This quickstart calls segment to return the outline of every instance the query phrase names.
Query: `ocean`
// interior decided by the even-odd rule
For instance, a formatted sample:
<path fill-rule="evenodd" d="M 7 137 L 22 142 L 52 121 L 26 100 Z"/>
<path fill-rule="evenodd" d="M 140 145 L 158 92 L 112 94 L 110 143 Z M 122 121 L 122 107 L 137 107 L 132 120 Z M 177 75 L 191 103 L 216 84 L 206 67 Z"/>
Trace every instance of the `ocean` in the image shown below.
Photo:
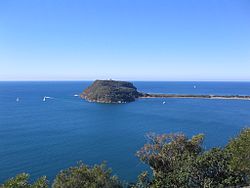
<path fill-rule="evenodd" d="M 113 174 L 118 175 L 122 180 L 135 181 L 138 174 L 146 168 L 135 155 L 136 151 L 140 149 L 146 141 L 145 136 L 148 132 L 165 133 L 182 132 L 189 136 L 200 133 L 205 133 L 204 148 L 208 149 L 217 146 L 222 147 L 243 128 L 250 126 L 250 101 L 244 100 L 185 99 L 140 99 L 134 102 L 125 104 L 99 104 L 87 102 L 74 95 L 82 92 L 92 82 L 79 81 L 75 82 L 0 82 L 0 182 L 19 173 L 24 172 L 30 173 L 32 179 L 46 174 L 51 181 L 59 171 L 75 165 L 80 161 L 90 165 L 106 161 L 108 166 L 113 169 Z M 194 94 L 250 95 L 250 82 L 133 82 L 139 91 L 157 93 Z M 44 96 L 51 97 L 43 101 Z M 19 97 L 19 102 L 15 101 Z"/>

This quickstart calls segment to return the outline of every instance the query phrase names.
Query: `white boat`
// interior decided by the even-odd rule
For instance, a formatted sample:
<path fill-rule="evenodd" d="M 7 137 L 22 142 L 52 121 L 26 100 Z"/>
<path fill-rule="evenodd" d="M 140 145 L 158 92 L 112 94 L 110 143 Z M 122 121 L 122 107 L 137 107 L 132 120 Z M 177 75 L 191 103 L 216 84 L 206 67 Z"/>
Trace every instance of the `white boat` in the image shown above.
<path fill-rule="evenodd" d="M 164 100 L 162 104 L 165 104 L 166 102 Z"/>
<path fill-rule="evenodd" d="M 76 94 L 75 93 L 74 97 L 78 97 L 80 95 Z"/>
<path fill-rule="evenodd" d="M 16 102 L 19 102 L 20 100 L 18 96 L 16 99 Z"/>
<path fill-rule="evenodd" d="M 45 103 L 46 99 L 54 99 L 52 97 L 44 96 L 43 100 Z"/>
<path fill-rule="evenodd" d="M 193 88 L 196 89 L 196 85 L 194 85 Z"/>

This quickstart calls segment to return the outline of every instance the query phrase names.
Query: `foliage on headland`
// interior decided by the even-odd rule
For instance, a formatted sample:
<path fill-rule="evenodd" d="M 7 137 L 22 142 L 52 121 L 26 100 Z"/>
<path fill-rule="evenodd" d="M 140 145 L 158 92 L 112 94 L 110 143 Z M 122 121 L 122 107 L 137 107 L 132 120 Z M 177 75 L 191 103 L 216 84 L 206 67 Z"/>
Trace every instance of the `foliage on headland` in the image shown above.
<path fill-rule="evenodd" d="M 86 89 L 84 91 L 80 96 L 85 99 L 91 102 L 108 103 L 125 103 L 134 101 L 137 98 L 141 95 L 137 90 L 137 89 L 132 83 L 124 81 L 106 80 L 95 80 L 93 84 Z"/>
<path fill-rule="evenodd" d="M 50 186 L 53 188 L 73 188 L 77 187 L 82 188 L 118 188 L 122 187 L 139 188 L 158 188 L 201 187 L 207 188 L 224 187 L 241 187 L 250 185 L 250 127 L 242 130 L 240 134 L 229 142 L 224 148 L 215 148 L 205 151 L 202 145 L 205 136 L 201 134 L 194 136 L 190 139 L 183 134 L 165 134 L 161 135 L 151 134 L 148 135 L 148 141 L 136 154 L 142 162 L 148 165 L 152 170 L 152 176 L 150 172 L 142 172 L 138 177 L 137 183 L 125 183 L 118 179 L 118 177 L 112 175 L 111 170 L 107 168 L 105 164 L 97 165 L 91 167 L 81 163 L 74 167 L 60 171 Z M 42 177 L 30 184 L 28 174 L 23 173 L 4 182 L 0 187 L 3 188 L 48 188 L 50 185 L 46 177 Z"/>

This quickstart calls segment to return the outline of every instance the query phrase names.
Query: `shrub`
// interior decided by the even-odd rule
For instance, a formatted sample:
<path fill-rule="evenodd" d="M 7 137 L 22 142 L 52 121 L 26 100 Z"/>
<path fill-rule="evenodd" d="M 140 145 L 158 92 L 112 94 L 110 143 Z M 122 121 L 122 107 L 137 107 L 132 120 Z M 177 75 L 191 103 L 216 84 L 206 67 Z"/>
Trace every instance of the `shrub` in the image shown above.
<path fill-rule="evenodd" d="M 246 173 L 249 172 L 249 153 L 250 151 L 249 146 L 250 142 L 249 141 L 250 137 L 249 130 L 244 130 L 239 136 L 230 142 L 226 149 L 214 148 L 208 151 L 204 151 L 202 148 L 202 144 L 204 136 L 200 134 L 188 139 L 184 134 L 170 134 L 158 135 L 152 134 L 148 136 L 148 143 L 143 146 L 137 153 L 137 155 L 143 163 L 149 165 L 153 172 L 153 176 L 151 180 L 143 184 L 143 181 L 138 181 L 136 187 L 179 187 L 219 187 L 240 186 L 247 185 Z"/>
<path fill-rule="evenodd" d="M 238 171 L 245 174 L 247 183 L 250 183 L 250 128 L 245 128 L 247 129 L 243 129 L 238 136 L 231 140 L 226 147 L 226 149 L 229 153 L 231 156 L 230 164 L 232 168 L 234 171 Z"/>
<path fill-rule="evenodd" d="M 77 166 L 61 171 L 56 177 L 52 186 L 54 188 L 77 188 L 75 187 L 84 188 L 118 188 L 122 187 L 121 184 L 116 176 L 111 176 L 111 170 L 106 168 L 106 166 L 104 163 L 100 165 L 96 165 L 92 168 L 80 162 Z"/>
<path fill-rule="evenodd" d="M 137 152 L 137 156 L 141 159 L 141 161 L 149 165 L 153 171 L 153 175 L 152 186 L 161 187 L 170 187 L 174 185 L 177 187 L 181 187 L 187 184 L 189 180 L 190 174 L 190 169 L 196 156 L 198 156 L 202 150 L 201 146 L 203 141 L 204 135 L 195 135 L 192 139 L 188 139 L 184 134 L 167 134 L 161 135 L 149 134 L 148 137 L 148 143 Z"/>
<path fill-rule="evenodd" d="M 22 173 L 13 178 L 11 178 L 8 180 L 2 185 L 1 184 L 1 188 L 48 188 L 48 181 L 45 176 L 42 177 L 35 181 L 33 184 L 29 183 L 29 175 L 25 173 Z"/>
<path fill-rule="evenodd" d="M 245 128 L 247 129 L 243 129 L 239 135 L 236 138 L 232 139 L 226 147 L 226 148 L 228 151 L 232 156 L 230 163 L 234 169 L 245 172 L 246 173 L 249 175 L 250 175 L 250 128 Z"/>
<path fill-rule="evenodd" d="M 218 148 L 214 148 L 210 150 L 203 153 L 197 157 L 190 170 L 191 170 L 191 174 L 189 182 L 189 186 L 192 187 L 226 187 L 233 186 L 246 185 L 246 182 L 244 180 L 244 174 L 238 172 L 231 169 L 230 164 L 230 156 L 227 152 L 222 149 Z"/>

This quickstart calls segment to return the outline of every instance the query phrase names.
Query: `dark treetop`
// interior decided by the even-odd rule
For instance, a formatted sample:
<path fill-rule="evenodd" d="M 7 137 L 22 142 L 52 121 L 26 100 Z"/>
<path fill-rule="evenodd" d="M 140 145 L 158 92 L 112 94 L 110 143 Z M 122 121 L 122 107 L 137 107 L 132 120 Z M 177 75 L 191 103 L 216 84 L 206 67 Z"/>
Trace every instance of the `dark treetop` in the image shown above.
<path fill-rule="evenodd" d="M 137 91 L 137 89 L 132 83 L 124 81 L 104 80 L 95 80 L 93 84 L 83 91 L 83 92 L 80 96 L 85 99 L 91 102 L 110 103 L 125 103 L 134 101 L 134 100 L 139 97 L 143 95 Z"/>

